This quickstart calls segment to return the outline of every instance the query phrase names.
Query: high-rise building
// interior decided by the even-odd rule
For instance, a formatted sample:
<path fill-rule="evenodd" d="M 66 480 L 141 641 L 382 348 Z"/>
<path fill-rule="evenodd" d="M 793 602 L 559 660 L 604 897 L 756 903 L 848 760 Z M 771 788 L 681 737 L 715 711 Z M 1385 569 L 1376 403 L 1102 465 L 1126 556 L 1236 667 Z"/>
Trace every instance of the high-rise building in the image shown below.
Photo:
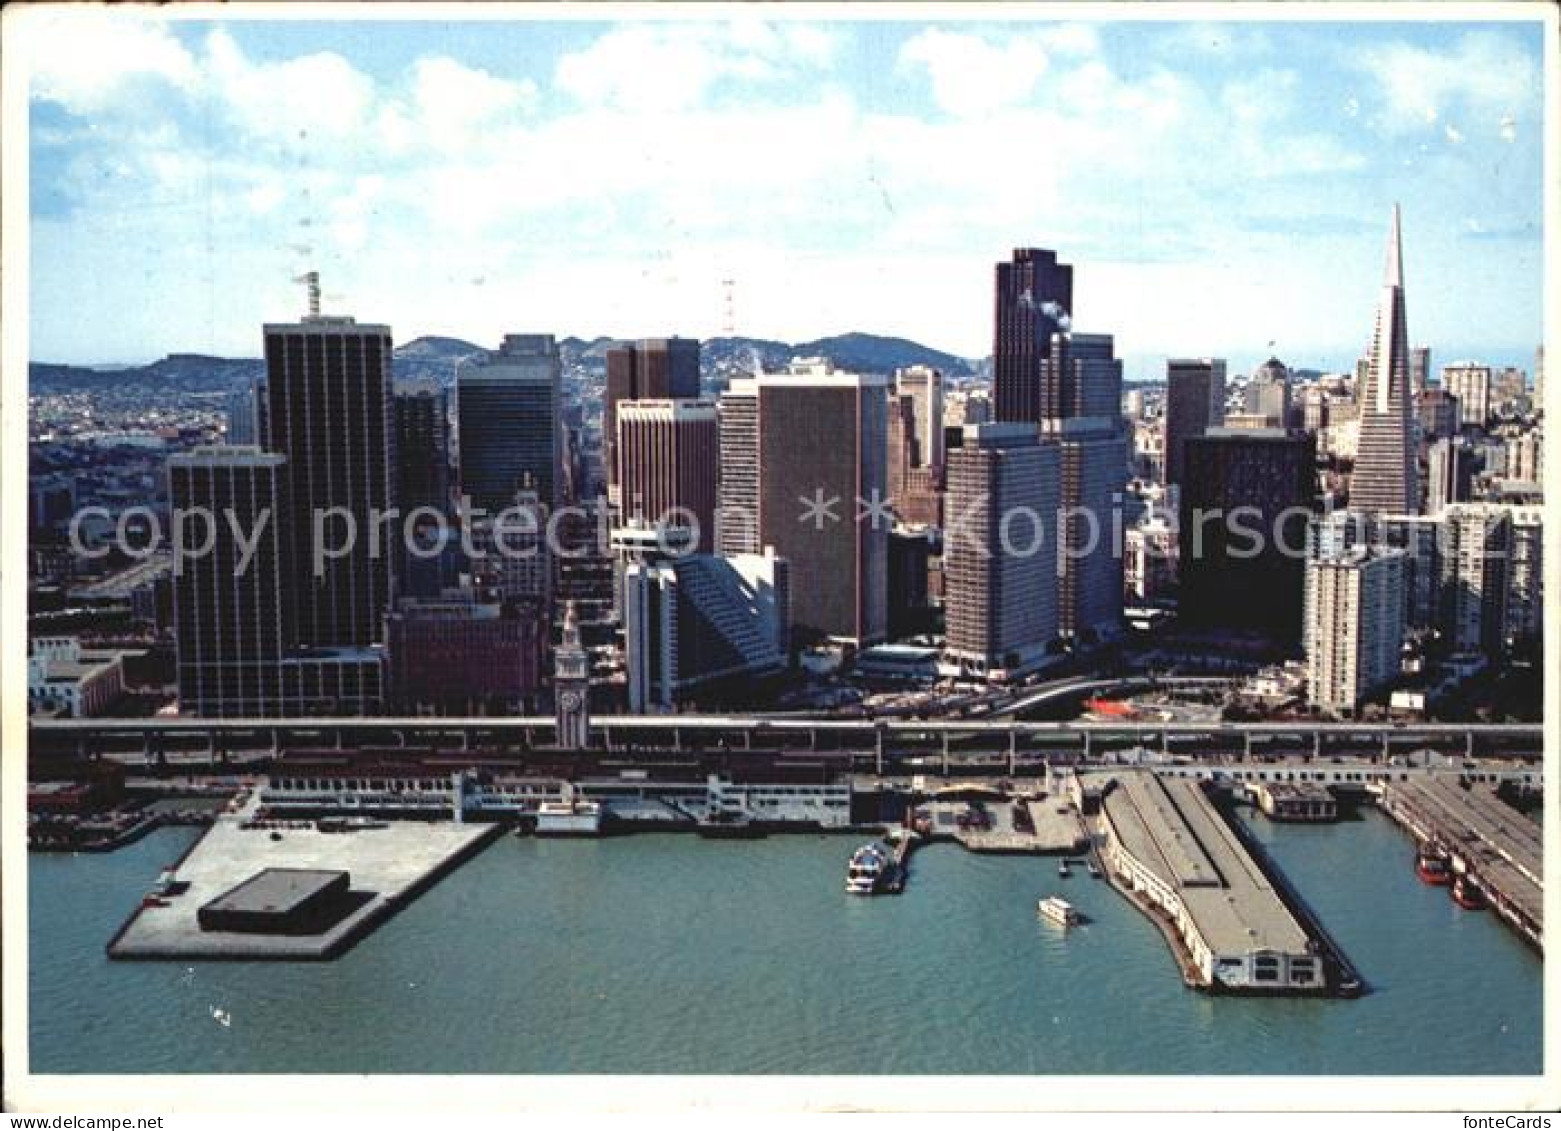
<path fill-rule="evenodd" d="M 617 405 L 617 443 L 620 491 L 619 512 L 624 521 L 641 520 L 652 525 L 679 525 L 694 530 L 696 552 L 709 553 L 714 549 L 719 451 L 717 407 L 707 400 L 624 400 Z"/>
<path fill-rule="evenodd" d="M 247 378 L 227 395 L 227 422 L 225 440 L 229 445 L 266 447 L 264 423 L 266 411 L 266 390 L 264 380 L 256 378 Z"/>
<path fill-rule="evenodd" d="M 759 436 L 757 383 L 752 379 L 734 379 L 718 400 L 718 432 L 719 448 L 718 507 L 716 519 L 716 552 L 724 556 L 759 552 Z"/>
<path fill-rule="evenodd" d="M 1506 614 L 1506 635 L 1509 645 L 1539 641 L 1543 631 L 1543 506 L 1535 505 L 1511 506 L 1512 543 L 1508 567 L 1509 581 Z"/>
<path fill-rule="evenodd" d="M 624 577 L 624 627 L 629 706 L 630 712 L 665 711 L 711 685 L 780 672 L 787 664 L 789 588 L 787 562 L 772 555 L 738 555 L 728 558 L 702 554 L 627 566 Z"/>
<path fill-rule="evenodd" d="M 1421 436 L 1428 440 L 1458 435 L 1461 424 L 1459 400 L 1445 388 L 1428 388 L 1419 396 L 1416 409 Z"/>
<path fill-rule="evenodd" d="M 1164 421 L 1164 466 L 1166 483 L 1182 483 L 1186 446 L 1188 440 L 1203 435 L 1211 428 L 1221 426 L 1224 416 L 1226 364 L 1222 359 L 1171 359 L 1167 363 Z"/>
<path fill-rule="evenodd" d="M 1460 425 L 1483 429 L 1489 424 L 1492 411 L 1492 372 L 1490 366 L 1472 362 L 1461 362 L 1442 367 L 1442 387 L 1447 393 L 1456 398 L 1460 406 Z"/>
<path fill-rule="evenodd" d="M 1431 348 L 1424 346 L 1411 348 L 1410 355 L 1411 395 L 1417 398 L 1429 388 L 1431 368 Z"/>
<path fill-rule="evenodd" d="M 1036 249 L 1015 249 L 1009 262 L 999 262 L 995 269 L 995 303 L 993 363 L 994 418 L 999 421 L 1038 422 L 1042 416 L 1042 363 L 1050 352 L 1054 334 L 1069 329 L 1072 300 L 1072 267 L 1058 262 L 1055 252 Z"/>
<path fill-rule="evenodd" d="M 1287 428 L 1291 425 L 1291 391 L 1288 368 L 1276 358 L 1272 357 L 1254 371 L 1245 390 L 1245 412 L 1261 419 L 1267 427 Z"/>
<path fill-rule="evenodd" d="M 916 419 L 919 405 L 913 396 L 891 390 L 889 394 L 887 442 L 887 489 L 897 517 L 905 524 L 916 526 L 937 526 L 942 524 L 942 464 L 932 465 L 922 461 L 922 449 Z"/>
<path fill-rule="evenodd" d="M 1363 545 L 1307 562 L 1305 621 L 1308 701 L 1315 708 L 1338 713 L 1353 713 L 1368 698 L 1390 687 L 1400 674 L 1404 624 L 1404 555 L 1398 551 L 1375 551 Z"/>
<path fill-rule="evenodd" d="M 1110 334 L 1055 333 L 1048 354 L 1041 362 L 1041 421 L 1062 419 L 1093 418 L 1116 421 L 1121 419 L 1122 362 L 1114 357 L 1114 340 Z"/>
<path fill-rule="evenodd" d="M 249 446 L 201 447 L 168 460 L 170 503 L 177 514 L 209 513 L 210 525 L 189 518 L 177 527 L 176 559 L 180 565 L 174 580 L 176 668 L 181 712 L 200 717 L 265 717 L 285 714 L 280 661 L 297 639 L 290 583 L 287 458 Z M 254 540 L 247 560 L 241 538 Z M 211 550 L 197 553 L 209 535 Z"/>
<path fill-rule="evenodd" d="M 1427 480 L 1424 513 L 1428 515 L 1439 515 L 1449 504 L 1469 500 L 1473 479 L 1473 459 L 1468 446 L 1457 437 L 1447 437 L 1433 441 L 1427 451 Z"/>
<path fill-rule="evenodd" d="M 931 579 L 933 559 L 938 555 L 941 544 L 940 531 L 927 527 L 896 526 L 890 533 L 888 572 L 888 599 L 889 637 L 899 639 L 933 631 Z"/>
<path fill-rule="evenodd" d="M 547 621 L 551 624 L 554 590 L 552 545 L 548 535 L 550 513 L 527 480 L 514 495 L 509 506 L 493 515 L 473 520 L 463 532 L 471 552 L 462 565 L 477 589 L 500 601 L 529 601 L 542 608 Z"/>
<path fill-rule="evenodd" d="M 828 638 L 864 647 L 883 640 L 887 632 L 887 546 L 892 520 L 887 489 L 887 381 L 882 378 L 841 372 L 820 359 L 794 361 L 786 373 L 757 376 L 758 467 L 758 542 L 790 562 L 793 634 L 796 642 Z"/>
<path fill-rule="evenodd" d="M 450 508 L 449 489 L 450 479 L 448 397 L 446 389 L 432 383 L 417 383 L 396 388 L 393 401 L 396 463 L 397 503 L 405 517 L 420 509 L 447 516 Z"/>
<path fill-rule="evenodd" d="M 1542 428 L 1536 425 L 1515 436 L 1509 436 L 1506 441 L 1505 472 L 1506 478 L 1526 483 L 1541 484 L 1543 480 L 1543 451 Z"/>
<path fill-rule="evenodd" d="M 700 342 L 696 339 L 673 337 L 644 340 L 611 348 L 607 351 L 603 409 L 604 456 L 608 478 L 609 493 L 614 505 L 618 504 L 617 491 L 621 471 L 617 457 L 618 427 L 618 407 L 622 402 L 643 399 L 666 400 L 696 399 L 700 394 Z"/>
<path fill-rule="evenodd" d="M 1060 549 L 1055 525 L 1061 498 L 1061 451 L 1058 442 L 1041 440 L 1035 427 L 1022 421 L 965 426 L 948 452 L 948 519 L 944 548 L 946 655 L 966 673 L 981 678 L 1012 679 L 1041 667 L 1058 635 Z"/>
<path fill-rule="evenodd" d="M 944 387 L 941 371 L 931 367 L 916 365 L 897 370 L 895 377 L 895 392 L 902 397 L 910 397 L 912 404 L 910 445 L 914 453 L 911 466 L 915 468 L 942 468 L 944 461 L 945 446 L 944 429 Z"/>
<path fill-rule="evenodd" d="M 268 404 L 266 425 L 270 450 L 285 456 L 291 524 L 289 554 L 300 644 L 309 647 L 363 647 L 382 639 L 384 613 L 391 598 L 398 531 L 385 531 L 381 518 L 396 504 L 395 455 L 392 421 L 391 333 L 387 326 L 358 324 L 351 318 L 312 315 L 295 324 L 269 324 L 264 327 Z"/>
<path fill-rule="evenodd" d="M 1399 212 L 1397 205 L 1393 207 L 1384 285 L 1364 378 L 1358 392 L 1360 430 L 1350 490 L 1351 508 L 1380 513 L 1411 513 L 1417 508 L 1416 457 L 1412 414 L 1414 403 L 1410 388 L 1410 361 L 1408 353 Z"/>
<path fill-rule="evenodd" d="M 1300 640 L 1305 552 L 1310 515 L 1316 500 L 1315 437 L 1301 432 L 1216 429 L 1186 442 L 1186 468 L 1180 495 L 1180 619 L 1196 627 L 1264 633 L 1280 643 Z"/>
<path fill-rule="evenodd" d="M 457 366 L 456 381 L 460 492 L 470 498 L 471 506 L 494 514 L 511 505 L 516 492 L 527 482 L 551 512 L 560 505 L 563 454 L 560 415 L 561 364 L 557 344 L 551 334 L 508 334 L 498 350 L 465 359 Z"/>
<path fill-rule="evenodd" d="M 1512 508 L 1485 503 L 1457 503 L 1444 510 L 1440 619 L 1446 644 L 1452 652 L 1482 653 L 1491 658 L 1500 657 L 1505 647 L 1509 585 L 1509 568 L 1513 538 Z"/>
<path fill-rule="evenodd" d="M 1119 507 L 1126 479 L 1127 439 L 1115 423 L 1096 416 L 1044 422 L 1043 434 L 1057 442 L 1060 450 L 1060 507 L 1057 528 L 1062 553 L 1058 599 L 1058 628 L 1064 636 L 1089 639 L 1109 636 L 1121 622 L 1124 593 Z"/>

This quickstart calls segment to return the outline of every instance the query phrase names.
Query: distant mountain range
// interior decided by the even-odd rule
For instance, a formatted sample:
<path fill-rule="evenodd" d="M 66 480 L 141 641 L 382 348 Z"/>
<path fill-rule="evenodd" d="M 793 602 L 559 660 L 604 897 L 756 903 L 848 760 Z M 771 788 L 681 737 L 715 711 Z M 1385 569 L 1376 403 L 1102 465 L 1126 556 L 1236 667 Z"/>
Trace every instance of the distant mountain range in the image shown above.
<path fill-rule="evenodd" d="M 849 372 L 887 374 L 909 365 L 930 365 L 952 377 L 964 379 L 982 372 L 984 363 L 958 357 L 906 339 L 855 332 L 794 344 L 772 340 L 741 337 L 714 338 L 702 342 L 702 370 L 708 376 L 752 371 L 756 361 L 769 371 L 779 370 L 796 357 L 823 357 Z M 58 393 L 140 385 L 192 393 L 220 393 L 264 374 L 262 359 L 226 358 L 195 354 L 174 354 L 147 365 L 111 369 L 40 362 L 29 364 L 30 389 L 35 393 Z M 484 350 L 471 342 L 443 336 L 423 336 L 400 345 L 394 349 L 395 377 L 402 381 L 424 380 L 451 384 L 458 361 Z M 604 372 L 607 350 L 628 340 L 605 337 L 586 339 L 571 336 L 560 340 L 560 356 L 566 371 Z"/>

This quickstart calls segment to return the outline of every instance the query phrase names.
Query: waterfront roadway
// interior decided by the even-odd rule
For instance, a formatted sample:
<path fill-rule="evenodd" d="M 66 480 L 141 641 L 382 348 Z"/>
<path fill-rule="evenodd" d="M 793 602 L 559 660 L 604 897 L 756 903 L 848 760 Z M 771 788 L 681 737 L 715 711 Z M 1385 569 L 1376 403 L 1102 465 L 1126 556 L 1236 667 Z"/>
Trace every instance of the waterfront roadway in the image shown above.
<path fill-rule="evenodd" d="M 1425 751 L 1452 758 L 1513 758 L 1538 762 L 1544 746 L 1540 725 L 1169 722 L 1040 722 L 991 719 L 886 720 L 673 715 L 669 716 L 600 716 L 592 720 L 590 756 L 631 765 L 637 760 L 664 761 L 707 753 L 809 758 L 864 772 L 1019 774 L 1059 763 L 1108 764 L 1137 751 L 1151 751 L 1163 761 L 1265 762 L 1279 759 L 1422 758 Z M 554 720 L 536 717 L 408 717 L 208 720 L 188 718 L 36 720 L 30 724 L 30 752 L 34 758 L 108 759 L 128 764 L 182 767 L 251 765 L 292 750 L 412 748 L 501 754 L 539 752 L 575 758 L 581 753 L 553 750 Z"/>

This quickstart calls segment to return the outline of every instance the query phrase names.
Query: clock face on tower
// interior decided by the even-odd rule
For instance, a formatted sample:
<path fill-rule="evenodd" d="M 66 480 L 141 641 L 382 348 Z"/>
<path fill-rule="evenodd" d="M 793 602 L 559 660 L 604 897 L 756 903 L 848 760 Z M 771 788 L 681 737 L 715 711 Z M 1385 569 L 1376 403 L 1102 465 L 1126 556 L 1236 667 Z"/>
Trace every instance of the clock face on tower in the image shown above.
<path fill-rule="evenodd" d="M 578 692 L 570 690 L 563 693 L 560 698 L 560 706 L 567 711 L 573 711 L 578 710 L 581 704 L 581 697 Z"/>

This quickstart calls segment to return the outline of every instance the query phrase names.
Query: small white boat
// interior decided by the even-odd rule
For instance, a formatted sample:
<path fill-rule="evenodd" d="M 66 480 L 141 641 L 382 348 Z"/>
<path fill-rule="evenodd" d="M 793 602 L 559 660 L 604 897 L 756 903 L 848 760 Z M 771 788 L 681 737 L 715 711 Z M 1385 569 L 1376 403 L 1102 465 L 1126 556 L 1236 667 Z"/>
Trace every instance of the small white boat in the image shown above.
<path fill-rule="evenodd" d="M 1067 927 L 1078 924 L 1080 920 L 1079 914 L 1073 906 L 1059 897 L 1052 896 L 1040 899 L 1037 903 L 1037 911 L 1040 916 L 1061 926 Z"/>
<path fill-rule="evenodd" d="M 858 848 L 849 861 L 845 886 L 848 894 L 871 895 L 877 893 L 884 880 L 890 864 L 889 858 L 882 845 L 873 842 Z"/>

